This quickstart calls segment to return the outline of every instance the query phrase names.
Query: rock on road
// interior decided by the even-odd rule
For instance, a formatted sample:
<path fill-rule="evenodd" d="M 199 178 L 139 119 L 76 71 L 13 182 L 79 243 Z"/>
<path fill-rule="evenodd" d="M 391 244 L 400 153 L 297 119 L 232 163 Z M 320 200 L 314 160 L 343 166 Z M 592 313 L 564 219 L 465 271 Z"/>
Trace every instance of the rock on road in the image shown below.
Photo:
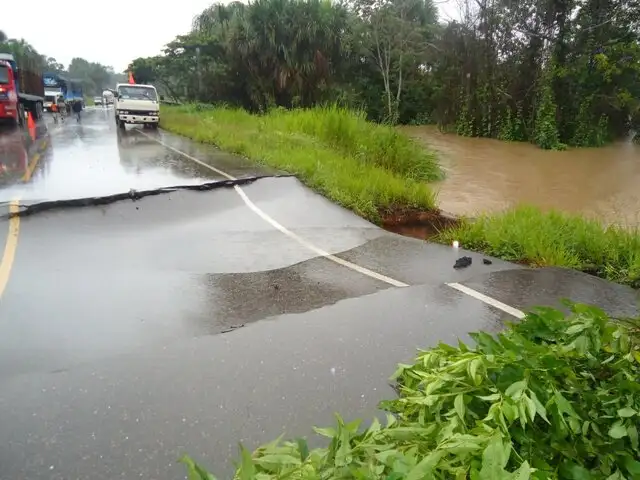
<path fill-rule="evenodd" d="M 467 332 L 481 329 L 496 330 L 513 318 L 509 313 L 542 304 L 556 304 L 559 297 L 597 304 L 615 314 L 635 313 L 636 295 L 632 290 L 560 268 L 534 270 L 496 260 L 484 266 L 483 256 L 388 233 L 306 189 L 300 182 L 221 152 L 162 132 L 130 127 L 119 133 L 109 109 L 87 109 L 81 124 L 39 126 L 37 141 L 24 143 L 21 131 L 0 135 L 0 252 L 4 252 L 0 269 L 0 479 L 169 479 L 186 478 L 177 458 L 187 452 L 225 478 L 229 477 L 239 441 L 250 449 L 285 432 L 289 436 L 311 435 L 311 426 L 332 424 L 334 411 L 350 419 L 374 417 L 378 401 L 394 394 L 387 381 L 398 362 L 411 360 L 416 348 L 466 337 Z M 219 171 L 238 179 L 267 176 L 235 188 L 231 185 L 199 191 L 166 187 L 203 185 L 226 179 Z M 474 258 L 470 268 L 453 270 L 455 259 L 464 254 Z M 132 191 L 133 197 L 105 203 L 99 199 Z M 8 218 L 8 210 L 31 210 L 31 215 Z M 135 194 L 159 189 L 163 192 L 139 198 Z M 75 199 L 93 199 L 78 207 Z"/>

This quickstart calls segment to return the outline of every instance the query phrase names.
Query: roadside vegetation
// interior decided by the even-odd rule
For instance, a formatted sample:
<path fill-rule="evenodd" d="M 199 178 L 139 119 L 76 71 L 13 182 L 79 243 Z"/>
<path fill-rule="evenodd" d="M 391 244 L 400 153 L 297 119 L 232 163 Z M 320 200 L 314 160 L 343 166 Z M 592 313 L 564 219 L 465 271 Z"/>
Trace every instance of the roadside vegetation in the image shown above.
<path fill-rule="evenodd" d="M 613 321 L 597 308 L 572 304 L 570 315 L 548 308 L 533 310 L 522 322 L 512 325 L 496 336 L 483 332 L 471 334 L 476 345 L 442 345 L 419 352 L 413 364 L 400 365 L 393 377 L 398 383 L 399 396 L 380 405 L 388 414 L 384 425 L 376 420 L 365 430 L 360 428 L 360 421 L 346 422 L 338 416 L 334 428 L 320 428 L 315 431 L 327 439 L 327 446 L 310 451 L 304 439 L 291 442 L 275 441 L 250 453 L 243 448 L 235 479 L 387 479 L 419 480 L 428 479 L 521 480 L 533 479 L 616 480 L 640 478 L 638 430 L 640 426 L 640 349 L 637 320 Z M 215 477 L 185 456 L 190 480 L 210 480 Z"/>
<path fill-rule="evenodd" d="M 236 108 L 216 108 L 204 105 L 188 105 L 177 107 L 162 106 L 161 124 L 163 128 L 202 142 L 214 144 L 227 151 L 242 155 L 259 163 L 297 175 L 307 185 L 339 204 L 374 222 L 379 222 L 381 218 L 398 210 L 414 209 L 423 211 L 436 209 L 434 194 L 426 183 L 442 177 L 434 155 L 394 128 L 367 122 L 363 115 L 335 106 L 293 110 L 275 109 L 264 115 L 258 116 Z"/>
<path fill-rule="evenodd" d="M 600 222 L 556 211 L 545 212 L 533 206 L 520 206 L 505 213 L 485 215 L 471 221 L 463 221 L 457 225 L 441 232 L 436 239 L 447 244 L 457 239 L 463 248 L 478 251 L 510 261 L 522 262 L 536 266 L 561 266 L 583 271 L 619 283 L 640 289 L 640 233 L 635 229 L 628 229 L 617 226 L 604 227 Z"/>
<path fill-rule="evenodd" d="M 321 0 L 257 0 L 251 3 L 214 3 L 195 17 L 191 30 L 169 42 L 160 56 L 134 59 L 130 67 L 138 82 L 157 84 L 166 96 L 190 102 L 223 103 L 265 113 L 273 107 L 298 108 L 334 102 L 365 112 L 372 122 L 415 124 L 432 123 L 460 135 L 487 137 L 510 141 L 527 141 L 550 150 L 566 146 L 598 146 L 628 134 L 630 128 L 640 131 L 640 50 L 638 25 L 640 12 L 634 0 L 598 0 L 570 1 L 524 0 L 510 4 L 487 0 L 460 0 L 450 17 L 439 17 L 435 0 L 355 0 L 347 2 L 325 2 Z"/>

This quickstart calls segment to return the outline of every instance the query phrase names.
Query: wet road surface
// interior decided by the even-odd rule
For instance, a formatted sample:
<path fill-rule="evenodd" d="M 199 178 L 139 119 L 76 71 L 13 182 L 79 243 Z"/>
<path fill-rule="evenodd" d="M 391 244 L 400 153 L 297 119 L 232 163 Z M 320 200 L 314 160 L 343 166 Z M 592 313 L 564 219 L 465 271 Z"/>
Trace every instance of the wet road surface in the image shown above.
<path fill-rule="evenodd" d="M 509 317 L 499 302 L 520 310 L 541 304 L 557 304 L 559 296 L 599 304 L 612 313 L 627 315 L 636 312 L 636 292 L 579 273 L 557 269 L 531 270 L 494 259 L 492 265 L 484 265 L 479 254 L 468 269 L 453 270 L 453 262 L 465 252 L 387 233 L 303 187 L 294 177 L 265 178 L 243 185 L 239 191 L 230 185 L 205 191 L 169 189 L 158 195 L 79 208 L 58 205 L 29 215 L 0 220 L 1 272 L 6 271 L 8 249 L 14 251 L 0 306 L 0 479 L 171 479 L 186 478 L 176 459 L 186 451 L 227 479 L 239 440 L 250 449 L 285 432 L 288 436 L 311 435 L 311 425 L 329 425 L 336 410 L 348 418 L 372 418 L 379 400 L 394 395 L 387 380 L 398 362 L 411 360 L 416 348 L 467 337 L 469 330 L 498 330 Z M 276 174 L 215 150 L 162 132 L 132 128 L 118 132 L 110 112 L 97 109 L 87 112 L 81 125 L 53 126 L 25 149 L 26 156 L 0 190 L 0 201 L 6 210 L 19 199 L 21 208 L 62 200 L 95 197 L 223 180 L 223 176 L 175 150 L 238 178 Z M 470 288 L 475 297 L 446 285 L 453 282 Z"/>

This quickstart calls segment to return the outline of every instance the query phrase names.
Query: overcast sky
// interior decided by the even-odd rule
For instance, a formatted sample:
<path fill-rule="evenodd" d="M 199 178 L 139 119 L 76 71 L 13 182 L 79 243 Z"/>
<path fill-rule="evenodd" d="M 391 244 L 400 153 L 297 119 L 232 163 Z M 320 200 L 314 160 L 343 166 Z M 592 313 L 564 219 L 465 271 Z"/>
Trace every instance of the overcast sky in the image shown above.
<path fill-rule="evenodd" d="M 3 18 L 12 21 L 4 23 L 0 18 L 0 28 L 11 38 L 24 38 L 41 53 L 55 58 L 67 67 L 73 57 L 80 57 L 114 67 L 117 72 L 124 71 L 133 58 L 151 56 L 160 53 L 164 45 L 174 39 L 176 35 L 186 33 L 190 28 L 193 17 L 214 2 L 210 0 L 154 1 L 124 0 L 112 0 L 106 3 L 89 0 L 65 0 L 61 2 L 37 0 L 11 0 L 2 6 Z M 453 0 L 442 3 L 438 2 L 441 13 L 446 18 L 448 13 L 453 11 L 450 4 Z M 77 14 L 80 21 L 65 27 L 61 20 Z M 131 27 L 128 32 L 127 25 Z"/>

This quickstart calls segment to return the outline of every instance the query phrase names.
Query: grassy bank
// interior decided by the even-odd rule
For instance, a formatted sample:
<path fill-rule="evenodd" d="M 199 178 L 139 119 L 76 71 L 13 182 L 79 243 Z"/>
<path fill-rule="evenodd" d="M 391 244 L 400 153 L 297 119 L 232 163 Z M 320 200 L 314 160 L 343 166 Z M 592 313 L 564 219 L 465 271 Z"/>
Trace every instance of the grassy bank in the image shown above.
<path fill-rule="evenodd" d="M 394 128 L 369 123 L 361 116 L 349 111 L 334 107 L 287 111 L 275 110 L 263 116 L 258 116 L 236 109 L 189 106 L 162 106 L 161 125 L 165 129 L 201 142 L 215 144 L 224 150 L 244 156 L 259 163 L 295 174 L 306 184 L 335 202 L 374 222 L 379 222 L 386 213 L 405 209 L 430 210 L 436 207 L 434 194 L 425 182 L 441 178 L 441 172 L 434 155 Z"/>
<path fill-rule="evenodd" d="M 393 128 L 369 123 L 355 113 L 334 107 L 287 111 L 275 110 L 264 116 L 251 115 L 242 110 L 201 106 L 163 107 L 161 124 L 166 129 L 202 142 L 215 144 L 224 150 L 245 156 L 257 162 L 295 174 L 307 185 L 334 201 L 375 222 L 394 215 L 402 221 L 401 212 L 437 210 L 434 193 L 425 183 L 441 177 L 441 172 L 433 154 Z M 587 272 L 612 281 L 640 288 L 640 232 L 613 227 L 604 228 L 600 223 L 573 215 L 542 211 L 534 207 L 519 207 L 506 213 L 483 216 L 473 222 L 464 221 L 440 233 L 436 240 L 447 243 L 457 239 L 463 247 L 507 260 L 538 266 L 560 266 Z"/>
<path fill-rule="evenodd" d="M 376 421 L 364 432 L 357 422 L 346 423 L 339 417 L 335 427 L 315 430 L 328 439 L 326 447 L 309 451 L 305 440 L 281 443 L 277 441 L 256 450 L 253 454 L 243 449 L 235 479 L 393 479 L 414 480 L 475 479 L 479 480 L 576 479 L 604 480 L 640 478 L 638 429 L 640 425 L 640 357 L 636 321 L 614 322 L 598 309 L 576 304 L 570 316 L 551 309 L 538 310 L 496 337 L 484 332 L 472 335 L 476 345 L 438 346 L 419 353 L 413 364 L 400 366 L 394 377 L 398 382 L 399 397 L 382 403 L 380 407 L 390 413 L 385 426 Z M 210 480 L 214 477 L 185 457 L 191 480 Z"/>
<path fill-rule="evenodd" d="M 481 216 L 472 222 L 464 221 L 457 226 L 440 233 L 437 240 L 447 243 L 457 239 L 463 248 L 478 251 L 507 260 L 526 263 L 536 266 L 562 266 L 590 273 L 612 281 L 640 288 L 640 232 L 618 227 L 604 227 L 597 221 L 555 211 L 543 212 L 538 208 L 527 206 L 521 206 L 505 213 Z"/>

